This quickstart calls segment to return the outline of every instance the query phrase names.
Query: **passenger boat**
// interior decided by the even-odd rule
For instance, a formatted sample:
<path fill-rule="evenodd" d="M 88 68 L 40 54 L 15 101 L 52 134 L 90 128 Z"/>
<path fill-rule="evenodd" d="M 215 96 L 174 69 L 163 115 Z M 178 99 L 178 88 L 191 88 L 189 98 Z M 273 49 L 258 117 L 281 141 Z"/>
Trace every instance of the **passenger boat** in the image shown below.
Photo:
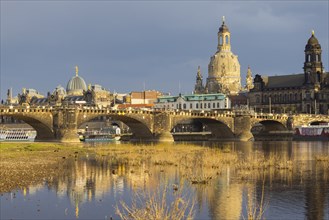
<path fill-rule="evenodd" d="M 121 131 L 119 127 L 113 126 L 111 127 L 102 128 L 98 130 L 87 130 L 83 133 L 81 133 L 79 137 L 81 141 L 88 142 L 103 142 L 116 141 L 120 140 L 121 136 Z"/>
<path fill-rule="evenodd" d="M 11 142 L 28 141 L 32 142 L 34 141 L 37 134 L 37 132 L 36 131 L 32 129 L 22 128 L 0 128 L 0 141 L 3 142 Z"/>
<path fill-rule="evenodd" d="M 321 123 L 323 124 L 316 125 L 312 125 L 302 126 L 296 127 L 294 136 L 294 140 L 311 140 L 320 141 L 322 140 L 329 141 L 329 123 Z"/>

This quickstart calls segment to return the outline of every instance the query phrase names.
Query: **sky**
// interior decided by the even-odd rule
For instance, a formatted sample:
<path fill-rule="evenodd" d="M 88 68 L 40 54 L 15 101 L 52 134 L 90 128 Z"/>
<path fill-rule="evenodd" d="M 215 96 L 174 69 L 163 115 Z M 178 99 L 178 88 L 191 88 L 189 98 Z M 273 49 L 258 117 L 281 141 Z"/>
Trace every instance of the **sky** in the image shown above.
<path fill-rule="evenodd" d="M 183 93 L 187 94 L 193 92 L 197 69 L 200 64 L 205 83 L 207 77 L 210 58 L 217 51 L 217 34 L 223 15 L 231 33 L 231 44 L 232 52 L 237 55 L 240 63 L 242 84 L 245 84 L 245 76 L 249 65 L 253 74 L 278 75 L 303 73 L 304 49 L 313 28 L 322 48 L 322 58 L 325 71 L 329 70 L 328 52 L 329 44 L 329 0 L 317 1 L 308 0 L 296 1 L 142 1 L 13 1 L 1 0 L 0 40 L 1 44 L 1 79 L 1 99 L 6 99 L 7 88 L 13 88 L 14 96 L 21 92 L 22 88 L 33 88 L 45 95 L 60 85 L 66 88 L 66 84 L 75 74 L 75 66 L 79 66 L 79 75 L 89 84 L 99 84 L 112 92 L 123 93 L 146 90 L 157 90 L 174 94 Z"/>

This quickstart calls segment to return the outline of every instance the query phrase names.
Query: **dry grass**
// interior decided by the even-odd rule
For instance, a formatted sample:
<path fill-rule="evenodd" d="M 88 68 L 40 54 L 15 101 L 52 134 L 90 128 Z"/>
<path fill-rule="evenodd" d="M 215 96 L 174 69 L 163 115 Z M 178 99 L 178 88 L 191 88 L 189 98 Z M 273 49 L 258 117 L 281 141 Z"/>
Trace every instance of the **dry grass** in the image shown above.
<path fill-rule="evenodd" d="M 320 162 L 329 162 L 329 155 L 315 155 L 314 157 L 315 161 Z"/>
<path fill-rule="evenodd" d="M 156 192 L 147 191 L 149 192 L 139 191 L 133 196 L 131 203 L 133 204 L 130 206 L 126 203 L 122 201 L 116 207 L 116 213 L 121 219 L 126 220 L 143 220 L 147 219 L 162 220 L 169 220 L 176 219 L 174 220 L 187 219 L 193 219 L 194 202 L 183 193 L 183 185 L 175 186 L 171 191 L 167 183 L 164 188 L 159 187 Z M 172 198 L 172 201 L 170 201 L 170 194 Z"/>

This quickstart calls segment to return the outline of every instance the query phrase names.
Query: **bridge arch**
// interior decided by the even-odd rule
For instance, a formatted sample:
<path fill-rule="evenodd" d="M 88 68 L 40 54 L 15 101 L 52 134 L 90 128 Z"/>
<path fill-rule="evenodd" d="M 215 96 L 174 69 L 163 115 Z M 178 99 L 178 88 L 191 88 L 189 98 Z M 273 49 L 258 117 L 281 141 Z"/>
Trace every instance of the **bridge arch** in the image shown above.
<path fill-rule="evenodd" d="M 35 115 L 31 114 L 7 114 L 1 113 L 2 116 L 9 116 L 22 121 L 29 125 L 34 129 L 35 129 L 37 133 L 36 140 L 42 141 L 43 140 L 47 140 L 47 141 L 55 139 L 54 130 L 53 132 L 52 125 L 52 118 L 51 114 L 47 115 L 43 115 L 39 117 Z"/>
<path fill-rule="evenodd" d="M 318 121 L 314 121 L 310 122 L 310 125 L 315 125 L 328 124 L 329 123 L 329 119 L 328 121 L 320 120 L 316 120 Z"/>
<path fill-rule="evenodd" d="M 173 123 L 171 127 L 171 131 L 173 132 L 175 127 L 180 124 L 188 122 L 190 122 L 193 124 L 201 124 L 205 126 L 206 126 L 206 130 L 211 132 L 211 135 L 213 139 L 232 139 L 234 138 L 234 134 L 230 127 L 229 127 L 225 121 L 223 121 L 216 119 L 212 118 L 194 117 L 196 118 L 186 119 L 181 119 L 177 120 Z"/>
<path fill-rule="evenodd" d="M 84 116 L 83 115 L 79 115 L 79 117 L 77 125 L 78 128 L 83 124 L 88 122 L 98 117 L 109 117 L 113 120 L 116 121 L 120 121 L 124 123 L 124 124 L 128 126 L 133 134 L 132 139 L 152 139 L 154 135 L 153 135 L 151 126 L 146 122 L 148 121 L 143 121 L 143 117 L 139 118 L 135 116 L 127 114 L 123 115 L 111 113 L 105 113 L 103 114 L 96 114 Z"/>
<path fill-rule="evenodd" d="M 284 131 L 288 130 L 286 126 L 287 125 L 285 125 L 279 121 L 275 120 L 264 120 L 257 122 L 259 123 L 263 126 L 263 130 L 266 131 Z"/>

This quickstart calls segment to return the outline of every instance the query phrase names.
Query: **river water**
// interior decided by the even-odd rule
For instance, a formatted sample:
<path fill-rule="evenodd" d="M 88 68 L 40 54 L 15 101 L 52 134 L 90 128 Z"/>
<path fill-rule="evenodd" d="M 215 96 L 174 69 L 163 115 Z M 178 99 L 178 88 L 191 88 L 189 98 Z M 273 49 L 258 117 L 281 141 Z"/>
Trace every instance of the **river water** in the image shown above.
<path fill-rule="evenodd" d="M 170 203 L 175 197 L 176 190 L 171 186 L 179 186 L 183 190 L 178 190 L 186 200 L 190 202 L 188 206 L 194 210 L 194 219 L 248 219 L 248 215 L 255 211 L 255 215 L 263 212 L 260 218 L 271 219 L 329 219 L 329 161 L 316 161 L 315 157 L 319 155 L 329 155 L 329 142 L 225 142 L 223 143 L 198 143 L 203 147 L 220 148 L 228 152 L 238 152 L 242 158 L 255 157 L 263 157 L 269 160 L 275 156 L 285 163 L 290 162 L 294 164 L 288 168 L 278 169 L 269 169 L 264 172 L 260 172 L 254 169 L 246 170 L 242 174 L 230 164 L 223 166 L 220 173 L 215 176 L 206 184 L 192 184 L 179 170 L 179 166 L 173 166 L 161 167 L 146 163 L 137 168 L 134 172 L 124 163 L 109 162 L 106 158 L 89 156 L 75 160 L 67 161 L 65 171 L 49 184 L 45 182 L 30 186 L 24 189 L 1 194 L 0 198 L 1 206 L 1 219 L 102 219 L 119 218 L 115 210 L 122 207 L 121 200 L 130 207 L 135 198 L 145 201 L 143 196 L 138 197 L 138 192 L 153 192 L 161 195 L 161 190 L 166 189 L 166 201 Z M 187 149 L 190 144 L 186 144 Z"/>

